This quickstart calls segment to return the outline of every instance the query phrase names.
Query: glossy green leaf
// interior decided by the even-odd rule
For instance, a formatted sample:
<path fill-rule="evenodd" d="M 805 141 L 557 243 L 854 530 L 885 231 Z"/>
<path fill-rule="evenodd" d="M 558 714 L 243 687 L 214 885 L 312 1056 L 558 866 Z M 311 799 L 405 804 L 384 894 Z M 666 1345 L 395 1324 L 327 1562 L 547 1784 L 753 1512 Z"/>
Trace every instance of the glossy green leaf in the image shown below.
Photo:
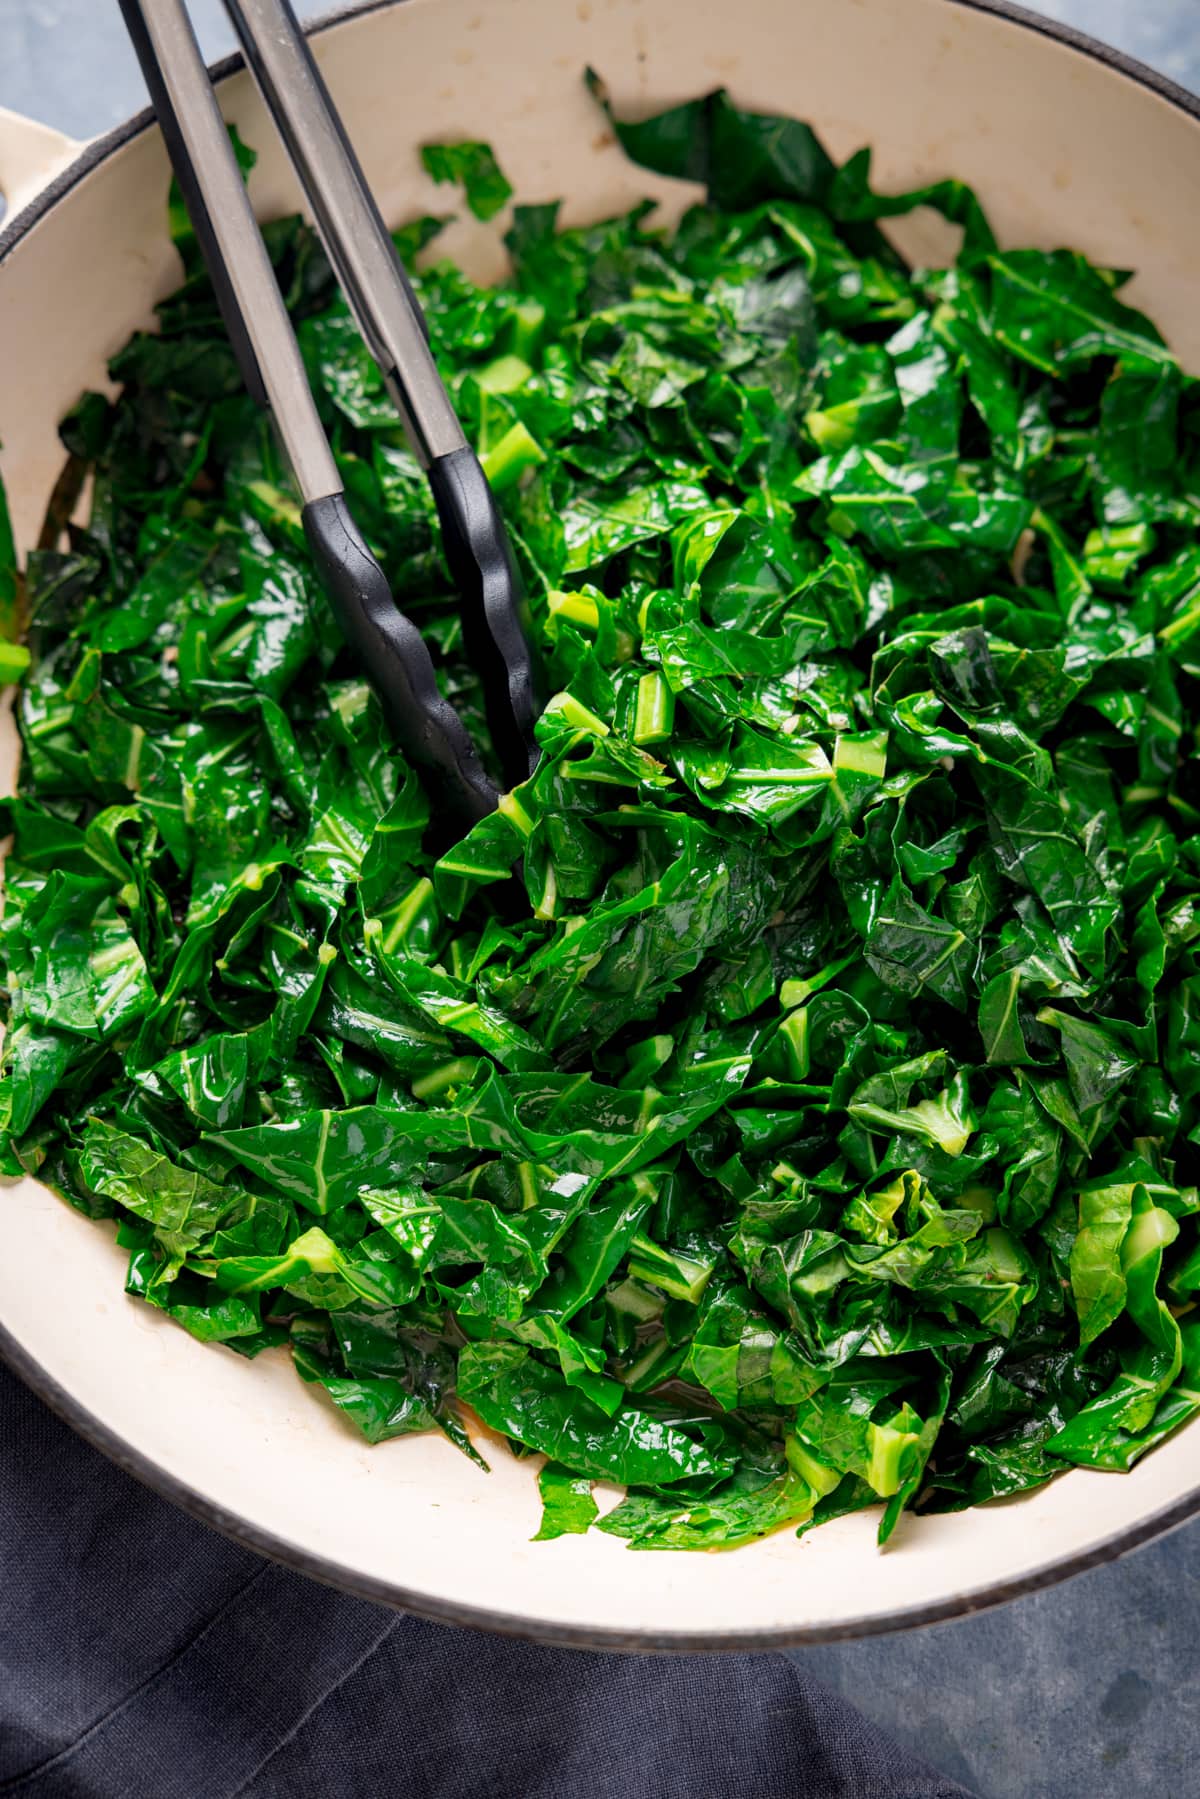
<path fill-rule="evenodd" d="M 589 1477 L 577 1474 L 560 1464 L 549 1461 L 540 1471 L 538 1483 L 543 1506 L 542 1520 L 533 1541 L 549 1540 L 565 1535 L 585 1533 L 598 1515 L 598 1508 L 592 1494 L 592 1483 Z"/>
<path fill-rule="evenodd" d="M 245 1356 L 288 1342 L 299 1373 L 370 1442 L 436 1428 L 478 1464 L 464 1415 L 543 1456 L 544 1537 L 597 1522 L 593 1480 L 628 1488 L 601 1526 L 636 1547 L 721 1548 L 879 1504 L 884 1542 L 910 1509 L 954 1509 L 1035 1488 L 1072 1464 L 1126 1469 L 1200 1409 L 1192 1298 L 1200 1288 L 1200 799 L 1195 778 L 1200 627 L 1193 386 L 1112 273 L 1068 249 L 999 249 L 975 195 L 952 177 L 894 196 L 874 192 L 866 150 L 838 168 L 810 127 L 713 93 L 632 120 L 592 76 L 598 121 L 636 161 L 704 196 L 667 227 L 649 205 L 574 227 L 552 200 L 513 208 L 509 273 L 489 288 L 425 250 L 441 221 L 416 217 L 395 233 L 457 414 L 492 483 L 521 576 L 544 697 L 535 772 L 462 833 L 404 757 L 312 574 L 291 478 L 248 396 L 177 200 L 185 284 L 111 361 L 113 396 L 85 395 L 62 425 L 88 512 L 18 570 L 0 505 L 0 676 L 12 679 L 23 762 L 5 813 L 0 1168 L 46 1180 L 89 1217 L 115 1218 L 132 1299 Z M 354 516 L 431 653 L 439 686 L 495 769 L 486 716 L 429 485 L 309 225 L 273 221 L 265 237 Z M 511 192 L 486 143 L 427 145 L 423 168 L 492 218 Z M 947 269 L 907 268 L 880 227 L 928 207 L 959 231 Z"/>

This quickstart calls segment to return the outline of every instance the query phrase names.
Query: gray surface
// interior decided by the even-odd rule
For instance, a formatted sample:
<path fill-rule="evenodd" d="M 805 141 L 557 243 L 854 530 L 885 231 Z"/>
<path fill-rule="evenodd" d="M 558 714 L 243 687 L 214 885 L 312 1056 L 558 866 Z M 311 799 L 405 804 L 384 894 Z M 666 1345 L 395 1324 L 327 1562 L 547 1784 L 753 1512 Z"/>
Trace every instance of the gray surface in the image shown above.
<path fill-rule="evenodd" d="M 117 0 L 0 0 L 0 106 L 29 114 L 73 136 L 88 137 L 117 124 L 147 103 L 137 63 L 126 39 Z M 234 37 L 220 0 L 190 0 L 190 11 L 206 55 L 211 59 L 234 49 Z M 310 16 L 333 8 L 308 6 L 297 9 Z"/>
<path fill-rule="evenodd" d="M 1194 1621 L 1200 1604 L 1200 1525 L 1194 1523 L 1120 1561 L 977 1617 L 885 1638 L 796 1653 L 798 1660 L 935 1766 L 984 1799 L 1190 1799 L 1200 1791 L 1196 1752 L 1200 1737 L 1200 1658 Z"/>
<path fill-rule="evenodd" d="M 893 1637 L 797 1653 L 807 1666 L 934 1764 L 987 1799 L 1186 1799 L 1200 1792 L 1196 1753 L 1200 1741 L 1200 1644 L 1194 1622 L 1200 1611 L 1200 1523 L 1109 1566 L 979 1617 Z M 82 136 L 105 129 L 145 103 L 140 76 L 124 41 L 116 0 L 0 0 L 0 103 Z M 1089 30 L 1200 91 L 1200 4 L 1195 0 L 1043 0 L 1031 9 Z M 219 0 L 191 0 L 206 54 L 217 56 L 233 46 Z M 319 5 L 299 8 L 308 18 L 330 9 Z"/>

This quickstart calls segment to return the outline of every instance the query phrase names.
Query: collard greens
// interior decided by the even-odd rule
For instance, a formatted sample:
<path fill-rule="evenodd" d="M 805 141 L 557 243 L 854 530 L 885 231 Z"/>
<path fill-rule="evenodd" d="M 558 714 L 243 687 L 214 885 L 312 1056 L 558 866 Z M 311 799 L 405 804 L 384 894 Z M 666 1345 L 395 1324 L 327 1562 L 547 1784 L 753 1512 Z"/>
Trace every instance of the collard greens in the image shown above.
<path fill-rule="evenodd" d="M 883 1501 L 882 1538 L 907 1506 L 955 1508 L 1038 1485 L 1069 1463 L 1124 1469 L 1200 1408 L 1196 1166 L 1200 1140 L 1198 392 L 1110 273 L 1067 251 L 999 250 L 972 194 L 952 181 L 897 199 L 872 193 L 866 153 L 836 169 L 805 125 L 741 113 L 722 93 L 616 132 L 634 159 L 710 191 L 668 234 L 647 210 L 563 231 L 553 205 L 515 208 L 510 280 L 486 291 L 428 249 L 437 219 L 401 230 L 439 360 L 505 509 L 549 675 L 538 773 L 450 846 L 317 593 L 279 456 L 246 396 L 186 230 L 187 283 L 113 360 L 118 399 L 87 395 L 62 428 L 71 459 L 58 502 L 94 475 L 90 523 L 29 560 L 25 581 L 33 665 L 19 693 L 22 763 L 2 934 L 10 1009 L 2 1093 L 5 1167 L 38 1173 L 94 1217 L 116 1217 L 133 1295 L 245 1355 L 278 1344 L 372 1442 L 436 1426 L 475 1456 L 459 1405 L 546 1463 L 544 1537 L 589 1527 L 595 1479 L 629 1489 L 598 1526 L 646 1547 L 718 1547 Z M 269 242 L 354 507 L 475 735 L 484 733 L 427 488 L 309 230 L 284 219 Z M 963 229 L 953 268 L 910 272 L 878 221 L 930 205 Z M 508 192 L 487 145 L 434 146 L 426 165 L 491 214 Z"/>

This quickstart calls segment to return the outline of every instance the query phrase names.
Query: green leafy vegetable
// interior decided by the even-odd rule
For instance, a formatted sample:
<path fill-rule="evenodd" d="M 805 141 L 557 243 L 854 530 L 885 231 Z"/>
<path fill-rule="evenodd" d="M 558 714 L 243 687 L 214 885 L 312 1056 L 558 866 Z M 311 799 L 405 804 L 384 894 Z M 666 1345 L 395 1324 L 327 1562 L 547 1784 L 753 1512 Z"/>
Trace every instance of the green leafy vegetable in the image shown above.
<path fill-rule="evenodd" d="M 479 219 L 488 220 L 501 210 L 511 196 L 513 190 L 500 169 L 490 146 L 484 142 L 465 141 L 451 144 L 427 144 L 420 153 L 426 170 L 436 183 L 455 183 L 463 188 L 470 209 Z"/>
<path fill-rule="evenodd" d="M 504 509 L 548 679 L 537 772 L 448 850 L 316 588 L 279 455 L 245 395 L 184 217 L 172 212 L 187 282 L 112 362 L 116 399 L 87 395 L 62 427 L 74 479 L 93 476 L 91 517 L 17 571 L 0 507 L 0 638 L 28 611 L 28 651 L 0 642 L 0 678 L 18 678 L 23 754 L 0 940 L 9 1006 L 0 1097 L 3 1168 L 36 1173 L 92 1217 L 117 1217 L 131 1296 L 247 1356 L 288 1344 L 299 1373 L 373 1443 L 437 1427 L 471 1456 L 470 1419 L 542 1456 L 543 1539 L 589 1528 L 600 1479 L 627 1489 L 599 1527 L 639 1548 L 717 1548 L 878 1505 L 885 1542 L 907 1509 L 951 1509 L 1035 1487 L 1073 1463 L 1124 1469 L 1200 1410 L 1200 1200 L 1200 580 L 1197 392 L 1112 274 L 1067 251 L 1000 250 L 972 193 L 951 179 L 898 197 L 874 194 L 865 151 L 837 169 L 809 128 L 708 96 L 636 124 L 609 114 L 631 157 L 708 189 L 671 233 L 633 212 L 562 230 L 553 205 L 515 208 L 509 280 L 485 290 L 428 252 L 438 220 L 399 231 L 440 366 Z M 430 493 L 310 231 L 292 218 L 267 236 L 354 510 L 431 647 L 444 689 L 490 756 Z M 511 194 L 487 145 L 429 145 L 424 166 L 488 218 Z M 963 232 L 951 269 L 908 270 L 879 222 L 930 205 Z"/>
<path fill-rule="evenodd" d="M 575 1474 L 568 1468 L 554 1462 L 546 1462 L 539 1475 L 539 1489 L 543 1503 L 543 1518 L 534 1541 L 548 1540 L 564 1535 L 585 1533 L 598 1516 L 598 1507 L 592 1495 L 592 1483 L 588 1477 Z"/>

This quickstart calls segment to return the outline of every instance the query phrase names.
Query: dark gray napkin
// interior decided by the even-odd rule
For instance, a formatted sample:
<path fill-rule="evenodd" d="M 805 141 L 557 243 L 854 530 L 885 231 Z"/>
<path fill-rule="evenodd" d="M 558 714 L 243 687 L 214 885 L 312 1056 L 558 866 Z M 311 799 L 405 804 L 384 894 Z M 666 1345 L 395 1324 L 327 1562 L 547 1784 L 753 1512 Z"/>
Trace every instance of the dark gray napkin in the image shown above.
<path fill-rule="evenodd" d="M 227 1541 L 125 1475 L 63 1425 L 0 1366 L 0 1793 L 46 1799 L 408 1799 L 935 1799 L 970 1799 L 963 1788 L 931 1772 L 782 1654 L 639 1657 L 557 1650 L 427 1623 L 330 1590 Z"/>

